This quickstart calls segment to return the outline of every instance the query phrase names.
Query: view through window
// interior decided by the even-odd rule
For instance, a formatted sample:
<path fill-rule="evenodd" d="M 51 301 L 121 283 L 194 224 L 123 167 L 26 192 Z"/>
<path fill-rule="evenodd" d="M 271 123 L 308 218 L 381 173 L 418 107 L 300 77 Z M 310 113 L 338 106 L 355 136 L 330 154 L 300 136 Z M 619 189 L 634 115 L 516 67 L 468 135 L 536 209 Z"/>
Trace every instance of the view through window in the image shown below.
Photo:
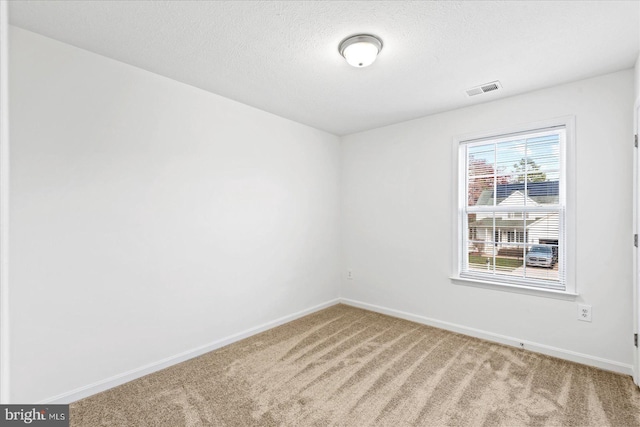
<path fill-rule="evenodd" d="M 565 127 L 556 127 L 480 140 L 465 141 L 460 144 L 460 154 L 464 159 L 464 172 L 461 176 L 461 189 L 465 195 L 461 208 L 461 228 L 465 231 L 461 240 L 461 276 L 516 284 L 565 290 L 564 226 L 565 216 L 563 151 L 566 135 Z"/>

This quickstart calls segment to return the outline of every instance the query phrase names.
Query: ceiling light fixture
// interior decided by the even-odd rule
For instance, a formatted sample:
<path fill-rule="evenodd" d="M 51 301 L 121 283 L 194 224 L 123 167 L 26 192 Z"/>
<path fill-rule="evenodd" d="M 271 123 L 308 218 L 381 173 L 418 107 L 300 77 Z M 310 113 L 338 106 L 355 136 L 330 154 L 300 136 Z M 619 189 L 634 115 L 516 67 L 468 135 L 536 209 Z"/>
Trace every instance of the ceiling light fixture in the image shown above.
<path fill-rule="evenodd" d="M 355 67 L 365 67 L 371 65 L 375 60 L 382 47 L 382 41 L 378 38 L 371 35 L 363 34 L 352 36 L 342 41 L 339 46 L 339 51 L 349 64 Z"/>

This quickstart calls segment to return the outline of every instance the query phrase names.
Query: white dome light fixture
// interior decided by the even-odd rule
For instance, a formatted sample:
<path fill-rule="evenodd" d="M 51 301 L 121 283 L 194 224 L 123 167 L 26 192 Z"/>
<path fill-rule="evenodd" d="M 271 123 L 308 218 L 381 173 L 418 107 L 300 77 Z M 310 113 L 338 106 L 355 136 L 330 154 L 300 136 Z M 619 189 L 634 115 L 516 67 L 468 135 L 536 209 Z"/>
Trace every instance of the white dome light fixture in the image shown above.
<path fill-rule="evenodd" d="M 339 46 L 339 52 L 346 60 L 352 66 L 360 68 L 369 66 L 374 62 L 378 54 L 382 48 L 382 41 L 375 36 L 364 34 L 349 37 L 341 42 Z"/>

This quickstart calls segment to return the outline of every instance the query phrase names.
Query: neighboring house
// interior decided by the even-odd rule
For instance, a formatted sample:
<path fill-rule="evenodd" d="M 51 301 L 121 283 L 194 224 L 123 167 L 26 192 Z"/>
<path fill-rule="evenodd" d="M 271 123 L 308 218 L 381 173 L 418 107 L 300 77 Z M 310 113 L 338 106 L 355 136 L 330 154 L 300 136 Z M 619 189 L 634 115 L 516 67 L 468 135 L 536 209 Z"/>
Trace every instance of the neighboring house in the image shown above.
<path fill-rule="evenodd" d="M 469 229 L 470 251 L 485 256 L 492 256 L 494 246 L 498 255 L 515 256 L 523 256 L 525 247 L 535 244 L 546 244 L 557 245 L 559 234 L 559 217 L 557 212 L 517 212 L 499 212 L 477 213 L 474 218 L 470 218 Z M 516 207 L 554 205 L 558 203 L 559 197 L 559 186 L 557 181 L 547 181 L 543 182 L 528 183 L 525 190 L 525 183 L 497 184 L 495 206 L 504 207 L 512 206 Z M 480 195 L 475 206 L 494 206 L 494 195 L 492 189 L 485 189 Z"/>

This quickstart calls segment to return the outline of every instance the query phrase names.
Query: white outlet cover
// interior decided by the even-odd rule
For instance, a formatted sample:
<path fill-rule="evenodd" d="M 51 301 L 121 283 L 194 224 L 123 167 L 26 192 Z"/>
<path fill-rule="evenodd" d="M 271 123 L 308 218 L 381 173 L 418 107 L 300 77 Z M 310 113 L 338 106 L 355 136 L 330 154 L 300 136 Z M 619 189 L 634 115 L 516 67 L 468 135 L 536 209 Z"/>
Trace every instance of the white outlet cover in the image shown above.
<path fill-rule="evenodd" d="M 592 306 L 590 305 L 582 304 L 578 304 L 578 320 L 587 322 L 591 322 L 592 320 Z"/>

